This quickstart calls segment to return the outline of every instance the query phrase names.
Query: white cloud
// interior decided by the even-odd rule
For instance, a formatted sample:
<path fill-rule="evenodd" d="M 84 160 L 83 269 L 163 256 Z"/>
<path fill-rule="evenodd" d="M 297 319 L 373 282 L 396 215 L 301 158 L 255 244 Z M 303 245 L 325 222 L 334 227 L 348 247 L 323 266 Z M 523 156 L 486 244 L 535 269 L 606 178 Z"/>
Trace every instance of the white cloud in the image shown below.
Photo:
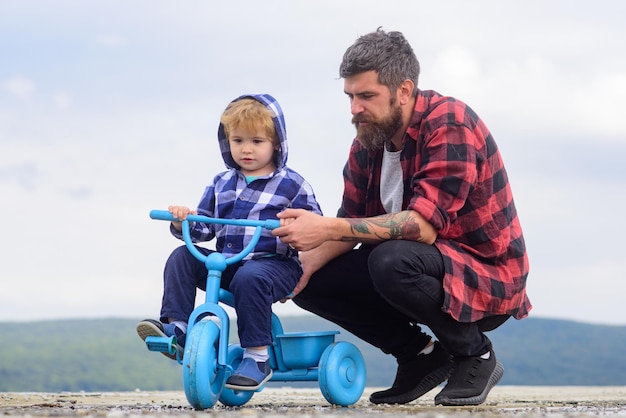
<path fill-rule="evenodd" d="M 129 43 L 126 38 L 122 36 L 114 34 L 104 34 L 96 36 L 96 43 L 108 47 L 121 47 L 125 46 Z"/>
<path fill-rule="evenodd" d="M 619 260 L 613 262 L 593 263 L 586 265 L 561 266 L 557 268 L 549 268 L 533 276 L 528 282 L 528 291 L 534 306 L 531 315 L 535 316 L 568 319 L 591 323 L 619 325 L 624 325 L 623 304 L 623 293 L 616 290 L 617 282 L 623 282 L 626 278 L 626 262 Z"/>
<path fill-rule="evenodd" d="M 23 188 L 31 190 L 36 186 L 39 175 L 39 171 L 36 163 L 29 161 L 12 162 L 8 161 L 6 165 L 0 165 L 0 183 L 12 183 L 18 185 Z"/>
<path fill-rule="evenodd" d="M 626 142 L 626 120 L 623 116 L 622 99 L 626 93 L 626 65 L 622 73 L 609 73 L 599 70 L 586 77 L 584 72 L 564 71 L 563 66 L 555 62 L 556 58 L 535 54 L 491 61 L 486 66 L 471 49 L 453 46 L 438 54 L 433 67 L 425 70 L 432 74 L 427 82 L 442 86 L 443 92 L 463 99 L 498 130 L 509 130 L 512 125 L 518 133 L 525 133 L 530 141 L 543 141 L 547 135 L 555 140 L 573 141 L 587 138 L 591 135 L 605 140 Z"/>
<path fill-rule="evenodd" d="M 15 76 L 6 80 L 2 84 L 3 89 L 7 92 L 12 95 L 19 100 L 25 102 L 31 99 L 33 95 L 36 91 L 36 87 L 34 82 L 30 78 L 23 76 Z"/>
<path fill-rule="evenodd" d="M 55 107 L 60 110 L 66 110 L 70 107 L 72 103 L 72 99 L 69 93 L 64 91 L 59 91 L 54 94 L 53 98 L 53 102 Z"/>
<path fill-rule="evenodd" d="M 591 77 L 591 79 L 572 89 L 572 107 L 574 119 L 582 125 L 585 132 L 592 134 L 600 133 L 622 143 L 626 143 L 626 107 L 623 103 L 626 92 L 626 65 L 621 73 L 607 72 L 600 70 Z"/>

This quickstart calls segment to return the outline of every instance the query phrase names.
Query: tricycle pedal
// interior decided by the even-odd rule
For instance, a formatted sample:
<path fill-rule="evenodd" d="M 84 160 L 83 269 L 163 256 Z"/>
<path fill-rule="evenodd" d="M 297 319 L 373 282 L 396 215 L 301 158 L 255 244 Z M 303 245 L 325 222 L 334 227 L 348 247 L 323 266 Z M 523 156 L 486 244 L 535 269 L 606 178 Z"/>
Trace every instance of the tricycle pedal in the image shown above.
<path fill-rule="evenodd" d="M 173 355 L 177 353 L 176 346 L 176 337 L 174 336 L 169 337 L 153 336 L 148 336 L 145 340 L 146 346 L 150 351 L 154 351 L 168 353 Z"/>

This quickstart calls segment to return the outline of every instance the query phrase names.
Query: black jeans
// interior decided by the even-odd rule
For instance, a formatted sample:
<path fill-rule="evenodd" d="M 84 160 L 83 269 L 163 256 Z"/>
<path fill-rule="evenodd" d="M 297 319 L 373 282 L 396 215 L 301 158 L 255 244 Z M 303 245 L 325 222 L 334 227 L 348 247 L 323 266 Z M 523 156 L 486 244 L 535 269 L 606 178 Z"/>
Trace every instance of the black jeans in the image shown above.
<path fill-rule="evenodd" d="M 471 356 L 485 354 L 491 347 L 491 343 L 483 332 L 497 327 L 508 319 L 508 315 L 493 317 L 474 323 L 460 323 L 441 310 L 444 297 L 442 282 L 444 271 L 443 258 L 435 246 L 410 241 L 394 240 L 385 242 L 375 247 L 363 246 L 334 259 L 313 275 L 308 285 L 293 301 L 299 306 L 337 324 L 365 341 L 398 358 L 421 351 L 431 338 L 418 324 L 426 326 L 453 356 Z"/>

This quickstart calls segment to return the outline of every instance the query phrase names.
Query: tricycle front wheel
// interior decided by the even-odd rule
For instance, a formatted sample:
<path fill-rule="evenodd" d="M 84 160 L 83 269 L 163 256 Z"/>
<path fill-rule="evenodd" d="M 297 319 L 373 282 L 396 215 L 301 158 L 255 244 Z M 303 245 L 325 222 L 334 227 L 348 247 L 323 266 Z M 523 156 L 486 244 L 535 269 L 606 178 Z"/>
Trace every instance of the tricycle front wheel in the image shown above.
<path fill-rule="evenodd" d="M 213 407 L 221 394 L 225 381 L 225 368 L 218 365 L 217 358 L 219 343 L 220 327 L 207 317 L 193 325 L 186 339 L 186 344 L 182 367 L 185 392 L 188 401 L 195 409 L 205 409 Z"/>

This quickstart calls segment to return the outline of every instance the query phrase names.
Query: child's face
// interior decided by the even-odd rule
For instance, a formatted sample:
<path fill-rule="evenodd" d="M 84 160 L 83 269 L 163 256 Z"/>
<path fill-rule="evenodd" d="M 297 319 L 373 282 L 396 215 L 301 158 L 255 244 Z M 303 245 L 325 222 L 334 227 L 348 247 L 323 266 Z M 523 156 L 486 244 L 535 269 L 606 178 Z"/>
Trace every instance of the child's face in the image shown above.
<path fill-rule="evenodd" d="M 276 167 L 273 161 L 274 150 L 279 149 L 273 143 L 273 139 L 268 137 L 264 129 L 257 129 L 253 131 L 239 127 L 231 130 L 229 138 L 228 138 L 231 154 L 234 160 L 241 168 L 241 172 L 247 176 L 260 176 L 267 175 L 275 171 Z"/>

